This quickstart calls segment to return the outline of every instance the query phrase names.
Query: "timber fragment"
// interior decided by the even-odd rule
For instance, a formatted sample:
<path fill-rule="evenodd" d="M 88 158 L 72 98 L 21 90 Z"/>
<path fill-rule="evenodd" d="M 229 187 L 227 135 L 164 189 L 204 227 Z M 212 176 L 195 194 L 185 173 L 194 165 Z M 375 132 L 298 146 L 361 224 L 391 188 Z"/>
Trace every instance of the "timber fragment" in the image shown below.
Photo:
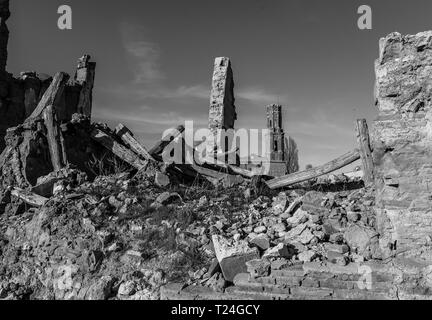
<path fill-rule="evenodd" d="M 319 167 L 287 175 L 267 181 L 266 183 L 270 189 L 275 189 L 292 185 L 298 183 L 313 179 L 332 172 L 348 165 L 361 158 L 358 149 L 356 149 L 343 155 L 338 158 L 331 161 Z"/>
<path fill-rule="evenodd" d="M 139 170 L 144 169 L 147 165 L 147 161 L 143 160 L 136 154 L 132 151 L 115 140 L 113 137 L 99 129 L 94 129 L 91 133 L 91 138 L 102 145 L 122 160 L 128 163 L 135 168 Z"/>
<path fill-rule="evenodd" d="M 148 150 L 137 141 L 133 135 L 133 134 L 127 127 L 122 124 L 120 124 L 116 127 L 115 131 L 118 136 L 123 140 L 123 142 L 130 146 L 131 149 L 146 160 L 150 160 L 155 161 L 155 160 Z"/>
<path fill-rule="evenodd" d="M 51 158 L 51 162 L 55 171 L 58 171 L 67 164 L 66 153 L 63 136 L 57 119 L 55 111 L 52 105 L 48 105 L 43 112 L 44 124 L 47 130 L 47 137 L 50 154 Z"/>
<path fill-rule="evenodd" d="M 12 195 L 22 200 L 26 203 L 32 206 L 37 207 L 41 207 L 45 205 L 48 201 L 49 199 L 46 198 L 38 195 L 32 192 L 26 191 L 22 189 L 16 187 L 11 191 L 11 195 Z"/>
<path fill-rule="evenodd" d="M 149 150 L 149 154 L 153 156 L 156 160 L 160 161 L 162 160 L 162 156 L 161 155 L 165 148 L 167 146 L 171 143 L 170 142 L 178 138 L 185 130 L 185 128 L 182 124 L 175 129 L 168 133 L 164 138 L 157 142 L 155 146 Z"/>
<path fill-rule="evenodd" d="M 362 163 L 363 169 L 363 179 L 366 185 L 373 183 L 374 177 L 374 172 L 373 163 L 372 152 L 370 144 L 369 132 L 366 120 L 364 119 L 359 119 L 356 123 L 357 140 L 359 145 L 359 151 Z"/>
<path fill-rule="evenodd" d="M 54 77 L 49 87 L 45 92 L 37 106 L 28 119 L 33 119 L 37 118 L 41 116 L 45 108 L 50 105 L 54 107 L 58 105 L 62 96 L 66 84 L 69 79 L 69 75 L 63 72 L 58 72 Z"/>

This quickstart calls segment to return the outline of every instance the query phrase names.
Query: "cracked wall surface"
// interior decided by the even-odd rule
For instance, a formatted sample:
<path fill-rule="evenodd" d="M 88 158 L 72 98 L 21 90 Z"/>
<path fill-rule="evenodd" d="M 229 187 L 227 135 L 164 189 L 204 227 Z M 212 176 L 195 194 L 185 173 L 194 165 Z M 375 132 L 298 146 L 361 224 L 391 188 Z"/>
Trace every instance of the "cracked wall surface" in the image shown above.
<path fill-rule="evenodd" d="M 373 154 L 376 173 L 376 209 L 378 226 L 381 237 L 381 246 L 388 254 L 401 253 L 411 253 L 419 258 L 432 261 L 432 255 L 425 250 L 425 245 L 430 244 L 432 233 L 432 70 L 432 31 L 403 36 L 398 33 L 393 33 L 380 40 L 379 56 L 375 64 L 376 79 L 375 94 L 379 115 L 375 122 L 373 137 L 374 150 Z"/>

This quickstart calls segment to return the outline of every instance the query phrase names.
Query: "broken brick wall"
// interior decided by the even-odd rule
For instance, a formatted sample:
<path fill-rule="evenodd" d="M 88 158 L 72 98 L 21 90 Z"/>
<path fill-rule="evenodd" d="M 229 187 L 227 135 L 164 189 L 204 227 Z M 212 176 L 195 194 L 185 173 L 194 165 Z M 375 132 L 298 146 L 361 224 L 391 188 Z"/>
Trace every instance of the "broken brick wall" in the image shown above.
<path fill-rule="evenodd" d="M 4 149 L 5 145 L 4 137 L 8 128 L 14 127 L 22 123 L 34 110 L 52 81 L 52 77 L 44 75 L 39 75 L 34 72 L 24 72 L 17 78 L 13 78 L 10 74 L 4 78 L 0 85 L 6 94 L 0 96 L 0 152 Z M 91 101 L 84 99 L 86 109 L 80 108 L 82 97 L 83 86 L 73 80 L 68 82 L 59 104 L 56 108 L 57 117 L 61 122 L 69 121 L 74 113 L 81 113 L 78 111 L 86 111 L 85 115 L 91 116 Z"/>
<path fill-rule="evenodd" d="M 393 33 L 380 40 L 380 55 L 375 64 L 376 82 L 375 94 L 379 115 L 376 121 L 373 136 L 374 150 L 373 154 L 376 173 L 376 210 L 378 226 L 381 237 L 381 246 L 388 254 L 407 252 L 416 255 L 424 250 L 426 244 L 430 243 L 432 232 L 432 43 L 432 31 L 404 36 L 398 33 Z M 423 252 L 423 258 L 432 261 L 432 255 Z"/>
<path fill-rule="evenodd" d="M 9 0 L 0 0 L 0 112 L 0 153 L 5 149 L 5 138 L 7 129 L 22 124 L 27 117 L 33 112 L 48 87 L 51 83 L 52 77 L 34 72 L 22 72 L 18 78 L 14 78 L 11 74 L 6 71 L 7 59 L 8 55 L 7 48 L 9 37 L 9 32 L 6 22 L 10 15 L 9 6 Z M 74 113 L 81 113 L 91 118 L 92 94 L 96 64 L 90 61 L 90 55 L 85 55 L 78 60 L 77 70 L 74 78 L 67 84 L 60 102 L 56 109 L 57 117 L 61 122 L 69 121 Z"/>

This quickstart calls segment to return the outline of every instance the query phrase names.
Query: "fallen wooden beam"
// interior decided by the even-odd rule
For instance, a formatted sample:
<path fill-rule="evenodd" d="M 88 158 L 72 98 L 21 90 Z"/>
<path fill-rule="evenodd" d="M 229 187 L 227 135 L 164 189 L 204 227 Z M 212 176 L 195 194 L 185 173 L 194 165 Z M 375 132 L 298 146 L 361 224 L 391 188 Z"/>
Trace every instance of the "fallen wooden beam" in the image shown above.
<path fill-rule="evenodd" d="M 292 185 L 298 183 L 313 179 L 326 174 L 330 173 L 346 166 L 360 159 L 360 155 L 358 149 L 352 151 L 345 154 L 340 157 L 325 164 L 319 167 L 313 168 L 312 169 L 283 176 L 265 182 L 270 189 L 275 189 Z"/>
<path fill-rule="evenodd" d="M 245 169 L 232 165 L 227 164 L 222 161 L 215 159 L 209 158 L 205 158 L 204 161 L 206 163 L 217 168 L 219 168 L 219 170 L 224 169 L 230 174 L 230 170 L 233 173 L 249 179 L 256 175 L 255 173 L 249 170 Z"/>
<path fill-rule="evenodd" d="M 10 194 L 22 200 L 26 203 L 32 206 L 37 207 L 41 207 L 45 205 L 48 201 L 49 199 L 46 198 L 38 195 L 32 192 L 26 191 L 22 189 L 14 187 Z"/>
<path fill-rule="evenodd" d="M 251 178 L 255 176 L 256 174 L 253 172 L 249 170 L 240 168 L 240 167 L 235 166 L 231 165 L 227 165 L 228 168 L 235 173 L 242 176 L 242 177 Z"/>
<path fill-rule="evenodd" d="M 61 130 L 57 119 L 55 111 L 51 104 L 44 109 L 43 114 L 44 124 L 47 130 L 47 135 L 46 135 L 48 142 L 50 156 L 54 171 L 58 171 L 66 165 L 67 163 L 65 148 Z"/>
<path fill-rule="evenodd" d="M 357 171 L 355 171 L 344 173 L 342 174 L 345 176 L 350 180 L 361 179 L 359 178 L 364 178 L 364 172 L 361 170 Z"/>
<path fill-rule="evenodd" d="M 369 132 L 366 120 L 364 119 L 359 119 L 356 123 L 357 141 L 358 141 L 360 157 L 362 162 L 363 174 L 363 178 L 365 185 L 369 185 L 373 183 L 374 179 L 374 168 L 372 154 L 372 149 L 371 151 Z"/>
<path fill-rule="evenodd" d="M 195 165 L 191 165 L 191 166 L 195 171 L 204 176 L 213 178 L 217 179 L 221 179 L 225 177 L 227 174 L 225 173 L 210 169 L 200 166 L 193 164 Z"/>
<path fill-rule="evenodd" d="M 45 92 L 37 106 L 29 117 L 28 119 L 34 119 L 40 117 L 47 106 L 57 106 L 62 95 L 67 82 L 69 79 L 69 75 L 63 72 L 58 72 L 54 77 L 49 87 Z"/>
<path fill-rule="evenodd" d="M 94 129 L 91 134 L 91 138 L 102 145 L 109 150 L 118 157 L 132 166 L 137 169 L 140 170 L 147 166 L 147 161 L 143 160 L 136 154 L 132 151 L 116 141 L 113 137 L 110 136 L 106 133 L 98 129 Z"/>
<path fill-rule="evenodd" d="M 158 142 L 154 147 L 149 150 L 149 152 L 156 160 L 161 161 L 162 159 L 160 155 L 161 155 L 166 146 L 168 146 L 170 142 L 174 140 L 182 134 L 185 130 L 184 126 L 182 124 L 175 129 L 174 129 L 165 137 Z"/>
<path fill-rule="evenodd" d="M 116 128 L 115 131 L 118 136 L 122 139 L 122 141 L 129 145 L 132 150 L 142 157 L 147 160 L 156 161 L 146 148 L 139 143 L 134 137 L 132 132 L 125 126 L 123 124 L 119 124 Z"/>

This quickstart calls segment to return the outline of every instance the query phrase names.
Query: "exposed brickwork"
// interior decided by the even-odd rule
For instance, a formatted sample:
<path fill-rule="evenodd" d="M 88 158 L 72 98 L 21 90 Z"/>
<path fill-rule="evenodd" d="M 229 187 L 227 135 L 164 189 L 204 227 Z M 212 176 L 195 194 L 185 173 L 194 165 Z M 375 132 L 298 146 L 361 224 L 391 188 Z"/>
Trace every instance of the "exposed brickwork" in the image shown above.
<path fill-rule="evenodd" d="M 334 265 L 322 266 L 316 263 L 308 263 L 304 265 L 297 265 L 277 270 L 272 270 L 270 276 L 252 279 L 249 274 L 239 274 L 234 281 L 236 285 L 226 288 L 224 294 L 214 292 L 211 288 L 199 286 L 191 286 L 183 288 L 180 284 L 166 286 L 161 291 L 161 299 L 236 299 L 285 300 L 338 299 L 385 300 L 400 299 L 399 295 L 412 299 L 432 299 L 431 292 L 426 288 L 413 285 L 411 291 L 409 286 L 399 286 L 398 278 L 399 274 L 395 270 L 383 265 L 365 264 L 372 268 L 372 289 L 358 287 L 362 276 L 358 269 L 359 265 L 354 264 L 346 267 Z"/>

